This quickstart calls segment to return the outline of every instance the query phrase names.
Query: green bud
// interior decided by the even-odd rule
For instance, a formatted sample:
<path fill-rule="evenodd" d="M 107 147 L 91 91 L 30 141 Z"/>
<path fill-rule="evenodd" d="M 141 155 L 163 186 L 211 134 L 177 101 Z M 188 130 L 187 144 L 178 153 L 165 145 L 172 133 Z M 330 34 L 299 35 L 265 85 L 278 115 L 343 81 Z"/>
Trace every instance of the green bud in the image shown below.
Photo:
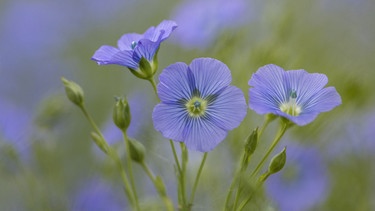
<path fill-rule="evenodd" d="M 109 149 L 109 147 L 106 141 L 99 135 L 95 132 L 91 132 L 91 136 L 96 145 L 105 153 L 107 154 Z"/>
<path fill-rule="evenodd" d="M 249 135 L 245 144 L 245 153 L 249 155 L 252 155 L 254 152 L 257 146 L 258 138 L 258 128 L 259 127 L 255 128 L 251 134 Z"/>
<path fill-rule="evenodd" d="M 270 163 L 268 170 L 269 174 L 273 174 L 279 172 L 284 166 L 286 162 L 286 147 L 284 147 L 284 149 L 279 153 L 273 157 Z"/>
<path fill-rule="evenodd" d="M 70 81 L 62 77 L 61 80 L 65 87 L 66 94 L 69 100 L 78 106 L 82 106 L 83 104 L 83 100 L 84 94 L 82 89 L 79 85 L 72 81 Z"/>
<path fill-rule="evenodd" d="M 131 119 L 130 108 L 126 98 L 116 98 L 116 102 L 113 111 L 113 120 L 117 127 L 124 131 L 129 127 Z"/>
<path fill-rule="evenodd" d="M 141 142 L 131 139 L 129 139 L 129 149 L 130 155 L 133 161 L 140 163 L 142 163 L 144 161 L 145 153 L 145 148 Z"/>

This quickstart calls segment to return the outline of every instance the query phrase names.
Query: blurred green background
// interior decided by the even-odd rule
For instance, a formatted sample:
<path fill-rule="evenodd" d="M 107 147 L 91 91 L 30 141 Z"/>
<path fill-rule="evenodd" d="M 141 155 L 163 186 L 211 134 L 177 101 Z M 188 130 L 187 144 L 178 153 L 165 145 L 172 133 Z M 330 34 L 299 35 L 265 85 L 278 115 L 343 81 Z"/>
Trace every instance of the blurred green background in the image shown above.
<path fill-rule="evenodd" d="M 282 140 L 281 145 L 296 144 L 317 149 L 324 166 L 326 175 L 322 197 L 318 199 L 310 206 L 301 206 L 295 210 L 375 210 L 375 165 L 375 108 L 374 104 L 375 76 L 375 2 L 371 0 L 335 0 L 299 1 L 285 0 L 273 1 L 247 0 L 224 3 L 220 0 L 200 1 L 142 0 L 78 0 L 74 1 L 20 0 L 0 1 L 0 210 L 130 210 L 123 195 L 120 177 L 113 164 L 94 146 L 90 136 L 91 128 L 80 111 L 67 100 L 59 77 L 63 76 L 80 84 L 85 92 L 85 102 L 89 111 L 104 131 L 110 124 L 114 96 L 128 96 L 129 100 L 140 101 L 140 106 L 133 111 L 134 136 L 147 147 L 147 161 L 156 174 L 162 175 L 173 200 L 177 200 L 172 156 L 168 141 L 152 129 L 151 109 L 158 103 L 149 83 L 133 76 L 126 68 L 118 66 L 99 66 L 89 59 L 102 44 L 116 46 L 117 40 L 125 33 L 135 32 L 142 33 L 150 26 L 155 26 L 165 19 L 175 20 L 179 26 L 161 46 L 159 53 L 159 73 L 168 65 L 179 61 L 189 63 L 196 57 L 211 57 L 221 60 L 232 70 L 232 84 L 241 88 L 248 100 L 248 81 L 253 73 L 261 66 L 273 63 L 287 70 L 298 69 L 326 74 L 329 79 L 328 86 L 335 86 L 342 99 L 343 104 L 329 112 L 320 114 L 316 120 L 307 126 L 292 128 Z M 263 117 L 250 110 L 241 126 L 230 132 L 227 138 L 210 153 L 200 182 L 193 210 L 214 210 L 221 209 L 235 169 L 243 149 L 244 140 L 249 132 L 262 124 Z M 135 166 L 142 205 L 146 210 L 164 210 L 153 187 L 140 168 Z M 248 209 L 259 210 L 284 210 L 276 198 L 272 198 L 272 187 L 267 187 L 265 193 Z M 258 159 L 275 134 L 277 125 L 272 123 L 259 145 L 254 162 Z M 202 153 L 190 152 L 189 164 L 190 188 L 201 157 Z M 311 177 L 307 177 L 312 185 L 300 193 L 307 199 L 315 190 Z M 113 131 L 108 129 L 107 135 L 117 141 Z M 304 181 L 303 175 L 296 174 L 294 179 Z M 117 149 L 122 152 L 124 147 L 119 140 Z M 298 199 L 289 202 L 283 199 L 288 204 L 298 204 Z M 286 190 L 281 190 L 286 196 L 290 193 Z"/>

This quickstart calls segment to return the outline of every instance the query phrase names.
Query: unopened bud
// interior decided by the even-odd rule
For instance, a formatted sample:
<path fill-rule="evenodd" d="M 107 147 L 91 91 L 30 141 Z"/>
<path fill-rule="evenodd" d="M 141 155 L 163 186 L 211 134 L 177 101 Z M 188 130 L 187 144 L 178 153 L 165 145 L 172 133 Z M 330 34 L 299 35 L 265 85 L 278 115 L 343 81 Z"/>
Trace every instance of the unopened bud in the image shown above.
<path fill-rule="evenodd" d="M 129 148 L 130 156 L 134 162 L 142 163 L 144 161 L 145 153 L 145 148 L 142 143 L 141 143 L 138 141 L 133 139 L 129 139 Z"/>
<path fill-rule="evenodd" d="M 286 162 L 286 147 L 284 147 L 284 149 L 279 153 L 273 157 L 270 163 L 268 170 L 269 173 L 272 174 L 279 172 L 284 166 Z"/>
<path fill-rule="evenodd" d="M 63 77 L 62 76 L 61 80 L 65 87 L 66 94 L 69 100 L 78 106 L 82 106 L 84 94 L 82 89 L 77 83 L 68 80 Z"/>
<path fill-rule="evenodd" d="M 124 131 L 129 127 L 131 119 L 131 117 L 129 105 L 126 99 L 127 98 L 116 98 L 116 101 L 113 112 L 113 120 L 117 127 Z"/>
<path fill-rule="evenodd" d="M 253 154 L 257 146 L 258 138 L 258 128 L 259 127 L 255 128 L 251 134 L 249 135 L 245 144 L 245 150 L 246 154 L 251 155 Z"/>

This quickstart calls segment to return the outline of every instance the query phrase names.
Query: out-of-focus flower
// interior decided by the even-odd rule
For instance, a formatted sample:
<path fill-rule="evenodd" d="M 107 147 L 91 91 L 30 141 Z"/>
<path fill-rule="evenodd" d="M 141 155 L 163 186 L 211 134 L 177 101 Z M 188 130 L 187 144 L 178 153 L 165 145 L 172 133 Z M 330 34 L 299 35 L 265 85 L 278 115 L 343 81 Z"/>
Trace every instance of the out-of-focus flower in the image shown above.
<path fill-rule="evenodd" d="M 1 113 L 0 118 L 0 145 L 4 143 L 8 144 L 14 147 L 14 148 L 20 157 L 24 157 L 26 159 L 30 152 L 29 149 L 31 144 L 32 126 L 31 128 L 32 119 L 32 115 L 28 112 L 20 107 L 9 102 L 3 101 L 5 100 L 0 100 L 0 109 Z"/>
<path fill-rule="evenodd" d="M 76 194 L 73 194 L 74 198 L 73 197 L 72 211 L 96 211 L 109 210 L 118 211 L 123 210 L 127 207 L 125 201 L 126 201 L 125 196 L 121 191 L 121 188 L 115 187 L 108 183 L 102 179 L 96 178 L 95 179 L 89 180 L 80 187 Z"/>
<path fill-rule="evenodd" d="M 130 69 L 133 74 L 140 78 L 147 79 L 153 76 L 157 69 L 157 52 L 160 46 L 161 42 L 168 38 L 173 30 L 178 26 L 174 21 L 165 20 L 155 27 L 151 27 L 143 34 L 131 33 L 123 35 L 118 41 L 118 48 L 106 45 L 101 46 L 95 53 L 91 59 L 95 61 L 100 65 L 114 64 L 124 66 Z M 148 62 L 149 67 L 145 67 L 147 62 Z M 146 58 L 146 61 L 142 60 Z"/>
<path fill-rule="evenodd" d="M 249 107 L 260 114 L 265 114 L 270 113 L 287 118 L 291 121 L 300 126 L 305 125 L 313 121 L 319 113 L 328 111 L 341 104 L 341 98 L 334 87 L 330 87 L 324 88 L 328 81 L 327 77 L 323 74 L 314 73 L 310 74 L 304 70 L 294 70 L 286 71 L 280 67 L 272 64 L 259 68 L 257 72 L 253 74 L 249 82 L 250 87 L 249 94 Z"/>
<path fill-rule="evenodd" d="M 209 46 L 217 38 L 218 34 L 226 28 L 232 29 L 248 22 L 249 18 L 248 16 L 253 14 L 252 8 L 250 8 L 246 0 L 236 0 L 232 1 L 220 0 L 195 0 L 191 1 L 185 1 L 176 7 L 172 14 L 172 19 L 179 23 L 179 28 L 176 32 L 175 40 L 184 47 L 189 48 L 199 48 L 201 49 Z"/>
<path fill-rule="evenodd" d="M 231 75 L 230 71 L 226 65 L 219 61 L 211 58 L 199 58 L 192 61 L 189 66 L 181 62 L 173 64 L 164 69 L 159 78 L 160 82 L 157 87 L 158 95 L 161 101 L 154 109 L 152 117 L 156 130 L 160 131 L 164 137 L 171 139 L 175 141 L 184 142 L 189 149 L 205 152 L 212 150 L 217 145 L 226 137 L 228 130 L 232 130 L 240 124 L 246 114 L 246 103 L 242 91 L 236 87 L 230 85 L 231 79 Z"/>
<path fill-rule="evenodd" d="M 302 211 L 309 210 L 325 200 L 330 190 L 328 174 L 326 168 L 319 152 L 316 148 L 310 147 L 305 147 L 295 144 L 288 143 L 288 148 L 286 165 L 284 167 L 279 173 L 270 176 L 266 182 L 266 190 L 271 199 L 279 209 L 281 211 Z"/>

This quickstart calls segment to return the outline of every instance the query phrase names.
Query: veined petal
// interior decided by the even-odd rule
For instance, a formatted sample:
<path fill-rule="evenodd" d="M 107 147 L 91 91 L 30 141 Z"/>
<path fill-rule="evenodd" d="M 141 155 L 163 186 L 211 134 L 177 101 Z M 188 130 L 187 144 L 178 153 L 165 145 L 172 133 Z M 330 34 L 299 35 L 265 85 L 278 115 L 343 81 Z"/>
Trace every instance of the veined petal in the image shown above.
<path fill-rule="evenodd" d="M 161 103 L 156 105 L 154 109 L 152 114 L 152 118 L 154 123 L 154 126 L 157 131 L 161 132 L 163 136 L 169 139 L 172 139 L 176 141 L 182 141 L 184 140 L 183 136 L 183 132 L 186 127 L 186 123 L 188 116 L 187 112 L 186 112 L 185 108 L 181 107 L 177 105 L 169 105 Z"/>
<path fill-rule="evenodd" d="M 149 61 L 152 61 L 154 57 L 154 56 L 158 49 L 160 45 L 160 41 L 154 42 L 151 41 L 146 39 L 141 39 L 143 40 L 140 40 L 134 50 L 135 53 L 133 59 L 137 62 L 139 62 L 143 56 L 145 58 Z"/>
<path fill-rule="evenodd" d="M 138 63 L 134 62 L 133 58 L 133 52 L 131 51 L 121 51 L 113 47 L 109 46 L 103 46 L 97 50 L 92 58 L 92 60 L 96 61 L 99 65 L 104 65 L 115 64 L 128 67 L 134 69 L 138 69 Z"/>
<path fill-rule="evenodd" d="M 120 50 L 132 50 L 135 48 L 131 46 L 135 45 L 133 43 L 134 41 L 137 45 L 139 43 L 137 42 L 143 38 L 143 35 L 136 33 L 127 33 L 129 34 L 125 34 L 118 40 L 117 44 Z"/>
<path fill-rule="evenodd" d="M 328 87 L 321 90 L 314 95 L 305 102 L 304 108 L 305 112 L 326 112 L 341 104 L 342 103 L 340 95 L 339 95 L 334 87 Z"/>
<path fill-rule="evenodd" d="M 255 96 L 249 96 L 250 103 L 249 104 L 251 109 L 254 104 L 256 104 L 265 102 L 269 105 L 273 104 L 278 106 L 279 104 L 288 100 L 289 96 L 287 96 L 288 92 L 288 87 L 284 82 L 284 78 L 285 70 L 278 66 L 271 64 L 270 65 L 266 65 L 258 69 L 257 73 L 254 73 L 250 80 L 248 84 L 257 90 L 253 90 L 259 95 L 254 99 Z M 253 101 L 259 99 L 257 98 L 262 98 L 263 94 L 265 99 L 262 101 Z"/>
<path fill-rule="evenodd" d="M 186 123 L 185 128 L 183 134 L 183 138 L 184 142 L 188 149 L 194 150 L 202 152 L 206 152 L 210 151 L 218 145 L 226 136 L 228 133 L 213 122 L 207 119 L 203 118 L 189 118 Z"/>
<path fill-rule="evenodd" d="M 285 72 L 285 81 L 288 86 L 288 89 L 290 93 L 292 90 L 296 92 L 297 98 L 296 100 L 298 104 L 303 105 L 306 103 L 304 102 L 310 98 L 310 97 L 324 88 L 328 81 L 328 79 L 324 74 L 314 73 L 309 73 L 304 70 L 291 70 Z"/>
<path fill-rule="evenodd" d="M 161 41 L 163 41 L 169 37 L 173 30 L 174 31 L 177 27 L 177 26 L 176 22 L 169 20 L 164 20 L 156 27 L 156 31 L 164 31 L 163 35 L 162 33 Z M 156 35 L 155 33 L 155 37 L 158 37 L 157 33 Z"/>
<path fill-rule="evenodd" d="M 174 30 L 177 28 L 177 24 L 173 21 L 167 20 L 163 20 L 158 26 L 154 27 L 150 27 L 143 35 L 145 39 L 148 39 L 154 42 L 159 41 L 163 41 L 169 37 L 173 30 Z"/>
<path fill-rule="evenodd" d="M 231 76 L 229 68 L 225 64 L 218 60 L 210 58 L 199 58 L 193 60 L 189 66 L 190 69 L 194 76 L 196 89 L 200 91 L 202 97 L 204 98 L 210 95 L 216 94 L 218 92 L 223 88 L 228 86 L 231 81 Z"/>
<path fill-rule="evenodd" d="M 207 111 L 207 118 L 221 128 L 225 130 L 231 130 L 237 127 L 242 121 L 246 115 L 247 109 L 246 101 L 241 90 L 233 86 L 229 86 L 222 91 L 211 104 L 208 105 Z"/>
<path fill-rule="evenodd" d="M 166 67 L 159 76 L 159 83 L 157 87 L 158 95 L 160 99 L 163 103 L 175 103 L 183 99 L 190 99 L 192 92 L 190 85 L 188 74 L 188 67 L 185 63 L 179 62 Z"/>
<path fill-rule="evenodd" d="M 100 65 L 104 65 L 107 64 L 107 61 L 111 60 L 114 55 L 119 52 L 119 49 L 116 48 L 111 46 L 105 45 L 103 45 L 95 52 L 91 59 L 95 61 Z"/>

